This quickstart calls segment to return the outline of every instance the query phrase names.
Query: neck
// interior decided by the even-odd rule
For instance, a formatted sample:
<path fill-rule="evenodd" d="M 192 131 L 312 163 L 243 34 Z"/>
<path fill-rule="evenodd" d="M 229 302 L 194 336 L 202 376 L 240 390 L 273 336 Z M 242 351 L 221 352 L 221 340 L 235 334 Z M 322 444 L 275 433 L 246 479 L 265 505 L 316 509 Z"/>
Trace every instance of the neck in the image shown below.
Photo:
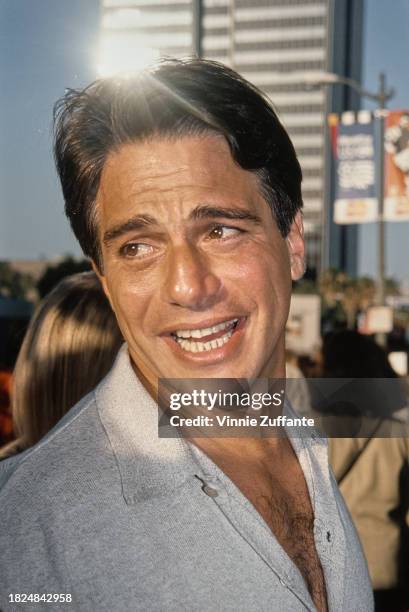
<path fill-rule="evenodd" d="M 158 393 L 158 378 L 147 368 L 141 367 L 136 364 L 131 355 L 130 354 L 131 364 L 133 369 L 137 377 L 140 381 L 145 389 L 154 400 L 157 401 Z"/>
<path fill-rule="evenodd" d="M 286 373 L 285 364 L 286 360 L 285 355 L 285 333 L 283 332 L 274 348 L 274 352 L 273 353 L 263 368 L 259 376 L 260 378 L 281 379 L 286 379 Z"/>

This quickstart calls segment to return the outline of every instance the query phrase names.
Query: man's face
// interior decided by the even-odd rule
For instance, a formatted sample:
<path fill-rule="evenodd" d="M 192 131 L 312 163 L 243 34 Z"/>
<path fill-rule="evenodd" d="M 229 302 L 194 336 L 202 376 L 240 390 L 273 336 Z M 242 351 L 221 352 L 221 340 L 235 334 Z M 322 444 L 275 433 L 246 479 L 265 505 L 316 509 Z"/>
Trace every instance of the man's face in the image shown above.
<path fill-rule="evenodd" d="M 284 328 L 288 313 L 292 275 L 295 279 L 303 273 L 303 250 L 301 219 L 298 215 L 287 240 L 281 236 L 268 205 L 261 195 L 258 180 L 255 175 L 240 168 L 233 160 L 226 140 L 216 135 L 175 139 L 155 138 L 145 142 L 126 144 L 108 158 L 103 171 L 97 199 L 99 234 L 102 247 L 103 271 L 101 279 L 129 348 L 132 361 L 149 380 L 155 381 L 156 377 L 179 378 L 251 378 L 264 375 L 283 376 L 284 354 Z"/>

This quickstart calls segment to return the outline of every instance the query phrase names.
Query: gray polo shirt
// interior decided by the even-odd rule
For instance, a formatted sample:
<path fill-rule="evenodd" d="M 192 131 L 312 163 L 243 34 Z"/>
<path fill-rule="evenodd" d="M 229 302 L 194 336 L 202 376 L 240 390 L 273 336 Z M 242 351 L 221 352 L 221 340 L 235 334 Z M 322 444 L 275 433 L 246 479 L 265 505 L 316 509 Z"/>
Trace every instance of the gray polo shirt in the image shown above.
<path fill-rule="evenodd" d="M 157 406 L 140 384 L 131 367 L 127 349 L 124 345 L 112 370 L 97 388 L 72 409 L 42 441 L 19 459 L 12 459 L 0 472 L 0 609 L 4 612 L 13 610 L 141 611 L 196 611 L 295 612 L 315 609 L 302 576 L 253 506 L 222 471 L 204 455 L 181 439 L 157 438 Z M 309 439 L 298 437 L 291 440 L 305 476 L 315 514 L 314 536 L 325 577 L 330 612 L 373 610 L 372 595 L 366 565 L 356 533 L 328 466 L 326 442 L 321 438 Z M 71 594 L 72 602 L 10 603 L 10 594 Z"/>

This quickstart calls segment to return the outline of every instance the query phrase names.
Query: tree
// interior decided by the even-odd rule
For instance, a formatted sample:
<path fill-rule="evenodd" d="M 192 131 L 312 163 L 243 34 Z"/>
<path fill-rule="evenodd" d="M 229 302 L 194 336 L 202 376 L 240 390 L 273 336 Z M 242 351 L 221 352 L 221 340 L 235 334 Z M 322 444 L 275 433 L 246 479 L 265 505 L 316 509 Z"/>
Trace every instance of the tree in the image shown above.
<path fill-rule="evenodd" d="M 369 277 L 361 277 L 353 278 L 341 271 L 334 269 L 329 269 L 322 274 L 320 280 L 319 289 L 326 305 L 330 308 L 334 308 L 340 304 L 345 315 L 346 324 L 349 329 L 354 329 L 358 313 L 367 310 L 369 306 L 373 305 L 375 301 L 376 291 L 376 285 L 374 280 Z M 386 291 L 387 295 L 399 295 L 399 290 L 397 282 L 393 279 L 387 279 L 386 283 Z"/>
<path fill-rule="evenodd" d="M 58 284 L 58 282 L 67 276 L 77 273 L 91 270 L 91 264 L 87 259 L 77 260 L 70 256 L 67 256 L 57 264 L 52 266 L 48 266 L 40 278 L 37 283 L 37 289 L 41 299 L 44 297 Z"/>
<path fill-rule="evenodd" d="M 12 298 L 26 299 L 28 292 L 34 288 L 34 282 L 32 278 L 29 274 L 22 273 L 15 270 L 12 267 L 9 262 L 0 262 L 0 295 L 5 297 Z"/>

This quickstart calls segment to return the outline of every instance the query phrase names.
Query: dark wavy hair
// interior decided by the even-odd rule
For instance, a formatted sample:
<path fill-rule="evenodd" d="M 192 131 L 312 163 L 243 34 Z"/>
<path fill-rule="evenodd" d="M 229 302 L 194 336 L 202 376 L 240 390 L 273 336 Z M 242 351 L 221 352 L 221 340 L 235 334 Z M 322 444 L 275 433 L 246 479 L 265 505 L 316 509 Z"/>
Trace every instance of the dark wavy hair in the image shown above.
<path fill-rule="evenodd" d="M 160 136 L 180 137 L 214 132 L 223 135 L 229 145 L 233 159 L 244 169 L 255 172 L 260 179 L 260 191 L 268 203 L 281 233 L 286 236 L 297 211 L 302 207 L 301 185 L 302 173 L 293 146 L 286 131 L 280 122 L 271 104 L 259 90 L 235 72 L 219 63 L 198 59 L 176 60 L 170 59 L 161 61 L 136 76 L 102 79 L 96 81 L 82 91 L 70 90 L 56 103 L 54 111 L 55 145 L 55 158 L 65 201 L 65 209 L 73 230 L 83 250 L 101 269 L 102 261 L 98 236 L 98 212 L 95 205 L 102 170 L 107 156 L 123 144 Z"/>

